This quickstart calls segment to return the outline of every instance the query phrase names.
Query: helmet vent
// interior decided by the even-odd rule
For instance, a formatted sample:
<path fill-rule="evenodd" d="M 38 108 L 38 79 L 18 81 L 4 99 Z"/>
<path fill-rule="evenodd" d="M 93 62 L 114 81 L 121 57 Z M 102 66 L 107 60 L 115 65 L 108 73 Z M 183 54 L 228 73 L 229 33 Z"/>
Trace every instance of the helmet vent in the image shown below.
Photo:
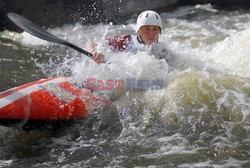
<path fill-rule="evenodd" d="M 156 14 L 155 14 L 157 19 L 159 19 L 158 15 Z"/>
<path fill-rule="evenodd" d="M 162 20 L 160 15 L 156 12 L 154 11 L 148 10 L 143 12 L 138 16 L 137 20 L 136 29 L 136 33 L 138 33 L 141 27 L 145 25 L 151 25 L 160 27 L 161 31 L 162 29 Z"/>

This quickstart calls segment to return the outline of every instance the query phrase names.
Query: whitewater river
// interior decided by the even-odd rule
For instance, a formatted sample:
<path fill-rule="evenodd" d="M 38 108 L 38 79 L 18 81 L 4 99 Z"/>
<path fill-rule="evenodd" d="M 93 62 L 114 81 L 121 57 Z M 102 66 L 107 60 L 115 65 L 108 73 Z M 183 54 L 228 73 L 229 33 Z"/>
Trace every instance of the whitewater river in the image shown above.
<path fill-rule="evenodd" d="M 122 80 L 133 77 L 137 80 L 161 80 L 164 86 L 157 90 L 128 90 L 96 91 L 96 93 L 111 99 L 113 104 L 94 112 L 86 119 L 77 121 L 62 129 L 56 130 L 39 130 L 24 131 L 17 128 L 0 127 L 0 167 L 127 167 L 177 167 L 181 168 L 194 167 L 250 167 L 250 15 L 248 10 L 220 10 L 208 5 L 206 6 L 198 5 L 182 7 L 170 12 L 161 13 L 164 24 L 161 41 L 165 42 L 176 59 L 171 65 L 162 60 L 158 60 L 144 52 L 140 52 L 135 55 L 123 53 L 111 53 L 104 49 L 103 43 L 105 38 L 124 33 L 133 33 L 133 29 L 136 15 L 126 22 L 125 26 L 105 25 L 86 26 L 78 23 L 48 30 L 48 31 L 77 45 L 82 47 L 92 39 L 96 39 L 98 46 L 98 50 L 103 52 L 107 57 L 108 64 L 99 65 L 73 50 L 68 48 L 37 39 L 26 33 L 0 32 L 0 91 L 43 78 L 62 75 L 73 76 L 77 84 L 82 85 L 87 78 Z"/>

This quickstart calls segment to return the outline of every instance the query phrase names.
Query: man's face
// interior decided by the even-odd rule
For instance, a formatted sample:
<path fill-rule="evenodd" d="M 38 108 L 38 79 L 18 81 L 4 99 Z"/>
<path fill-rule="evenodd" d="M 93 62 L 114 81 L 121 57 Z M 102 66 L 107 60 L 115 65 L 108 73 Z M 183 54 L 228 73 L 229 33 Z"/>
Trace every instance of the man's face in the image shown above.
<path fill-rule="evenodd" d="M 140 29 L 140 36 L 142 40 L 146 45 L 150 45 L 156 42 L 158 38 L 161 31 L 159 26 L 149 25 L 144 25 L 146 26 L 142 26 Z"/>

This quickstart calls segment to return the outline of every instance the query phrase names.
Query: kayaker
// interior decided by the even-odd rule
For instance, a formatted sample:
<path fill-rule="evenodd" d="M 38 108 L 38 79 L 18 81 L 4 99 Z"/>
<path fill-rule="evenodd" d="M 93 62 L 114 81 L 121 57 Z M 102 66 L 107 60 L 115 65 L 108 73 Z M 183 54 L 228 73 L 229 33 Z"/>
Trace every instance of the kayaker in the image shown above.
<path fill-rule="evenodd" d="M 162 20 L 160 16 L 157 12 L 150 10 L 148 10 L 143 12 L 139 15 L 137 19 L 136 30 L 135 29 L 136 35 L 129 35 L 115 36 L 117 37 L 107 39 L 107 43 L 111 50 L 115 52 L 130 52 L 135 54 L 139 51 L 142 51 L 149 48 L 152 54 L 153 55 L 159 59 L 165 58 L 164 59 L 168 62 L 171 56 L 166 47 L 165 43 L 159 42 L 158 39 L 162 32 Z M 95 51 L 96 44 L 97 43 L 93 42 L 91 43 L 86 45 L 85 49 L 93 54 L 93 59 L 97 64 L 103 63 L 105 58 L 104 54 Z"/>

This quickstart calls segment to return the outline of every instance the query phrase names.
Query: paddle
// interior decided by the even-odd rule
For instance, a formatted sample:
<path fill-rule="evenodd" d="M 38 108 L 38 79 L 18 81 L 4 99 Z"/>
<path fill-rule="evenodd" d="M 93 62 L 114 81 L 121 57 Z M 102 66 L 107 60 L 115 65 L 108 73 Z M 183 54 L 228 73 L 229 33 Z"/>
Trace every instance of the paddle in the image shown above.
<path fill-rule="evenodd" d="M 57 37 L 36 25 L 27 19 L 15 13 L 10 12 L 7 16 L 9 17 L 8 18 L 23 30 L 29 33 L 34 36 L 47 41 L 56 43 L 64 45 L 72 48 L 79 52 L 84 54 L 89 57 L 92 57 L 93 55 L 85 50 L 81 49 L 83 48 L 78 47 L 71 43 L 62 39 Z"/>

